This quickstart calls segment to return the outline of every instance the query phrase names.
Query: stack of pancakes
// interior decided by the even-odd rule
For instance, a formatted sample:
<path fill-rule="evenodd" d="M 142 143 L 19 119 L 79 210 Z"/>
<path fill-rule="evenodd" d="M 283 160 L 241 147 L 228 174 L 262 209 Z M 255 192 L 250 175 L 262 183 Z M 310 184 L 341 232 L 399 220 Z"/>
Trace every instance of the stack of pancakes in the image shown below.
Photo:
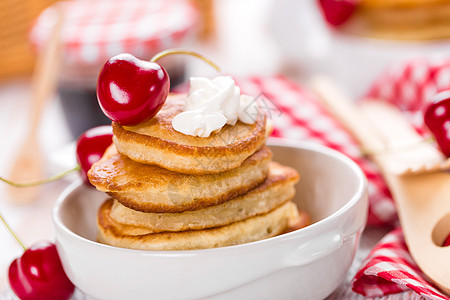
<path fill-rule="evenodd" d="M 182 250 L 221 247 L 254 241 L 274 236 L 295 228 L 306 226 L 309 218 L 306 213 L 300 212 L 291 200 L 295 193 L 294 185 L 299 179 L 298 173 L 293 169 L 271 161 L 272 153 L 265 143 L 268 132 L 265 115 L 259 114 L 254 125 L 240 122 L 233 126 L 227 125 L 219 131 L 205 138 L 186 135 L 174 130 L 171 123 L 173 117 L 182 111 L 186 95 L 170 95 L 160 112 L 148 122 L 131 127 L 122 126 L 113 122 L 114 142 L 99 161 L 94 164 L 88 173 L 89 181 L 99 190 L 107 193 L 111 198 L 105 201 L 98 211 L 98 242 L 120 247 L 149 250 Z"/>

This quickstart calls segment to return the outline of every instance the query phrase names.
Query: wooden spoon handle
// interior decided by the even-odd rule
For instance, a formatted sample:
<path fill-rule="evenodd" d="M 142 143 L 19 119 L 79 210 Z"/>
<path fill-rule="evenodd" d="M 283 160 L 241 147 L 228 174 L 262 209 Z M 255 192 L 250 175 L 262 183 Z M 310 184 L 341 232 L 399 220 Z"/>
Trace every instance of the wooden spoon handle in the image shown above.
<path fill-rule="evenodd" d="M 60 37 L 63 20 L 62 8 L 58 5 L 56 9 L 57 13 L 57 19 L 50 38 L 38 57 L 32 81 L 32 93 L 29 130 L 21 149 L 19 149 L 18 154 L 12 166 L 10 174 L 10 179 L 17 182 L 26 182 L 39 179 L 43 176 L 43 164 L 37 136 L 37 130 L 44 107 L 47 101 L 55 90 L 60 59 L 60 54 L 61 48 Z M 9 186 L 9 193 L 14 203 L 28 203 L 35 199 L 40 187 L 20 188 Z"/>
<path fill-rule="evenodd" d="M 450 232 L 450 174 L 443 172 L 436 172 L 407 176 L 400 176 L 392 174 L 385 174 L 385 179 L 395 201 L 404 236 L 409 252 L 419 267 L 428 277 L 432 281 L 438 286 L 448 295 L 450 295 L 450 247 L 442 247 L 444 241 Z"/>
<path fill-rule="evenodd" d="M 60 62 L 61 44 L 60 39 L 63 21 L 63 14 L 61 5 L 56 5 L 55 8 L 57 15 L 56 21 L 49 39 L 40 53 L 36 62 L 35 69 L 32 80 L 33 84 L 32 89 L 32 97 L 33 97 L 30 120 L 31 120 L 30 129 L 31 127 L 30 135 L 34 135 L 38 127 L 43 108 L 47 100 L 51 97 L 52 93 L 56 90 L 56 86 Z"/>
<path fill-rule="evenodd" d="M 323 76 L 316 76 L 310 81 L 310 85 L 313 90 L 319 97 L 319 99 L 331 114 L 350 132 L 363 148 L 370 152 L 379 152 L 384 150 L 385 144 L 382 138 L 372 124 L 365 119 L 354 102 L 346 97 L 332 81 Z"/>
<path fill-rule="evenodd" d="M 378 163 L 389 173 L 400 175 L 405 175 L 422 173 L 437 170 L 445 165 L 445 157 L 438 149 L 428 142 L 416 131 L 398 108 L 386 102 L 378 100 L 365 100 L 359 107 L 361 113 L 366 119 L 372 123 L 374 128 L 382 135 L 386 145 L 385 151 L 377 156 Z"/>

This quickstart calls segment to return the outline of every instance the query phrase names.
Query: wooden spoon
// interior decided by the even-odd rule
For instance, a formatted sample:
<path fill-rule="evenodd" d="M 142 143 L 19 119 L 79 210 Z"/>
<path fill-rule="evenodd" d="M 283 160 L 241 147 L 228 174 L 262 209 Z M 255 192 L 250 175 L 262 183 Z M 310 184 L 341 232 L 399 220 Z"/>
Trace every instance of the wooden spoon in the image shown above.
<path fill-rule="evenodd" d="M 45 46 L 41 51 L 36 63 L 33 79 L 30 124 L 30 130 L 25 138 L 24 144 L 19 151 L 11 170 L 10 179 L 16 182 L 26 182 L 41 179 L 43 175 L 43 168 L 42 155 L 37 136 L 40 119 L 45 105 L 47 101 L 52 95 L 56 88 L 57 77 L 61 47 L 60 36 L 63 20 L 62 8 L 57 6 L 56 10 L 57 14 L 57 18 L 50 37 Z M 10 186 L 9 191 L 12 200 L 17 203 L 29 203 L 37 197 L 40 186 L 21 188 Z"/>
<path fill-rule="evenodd" d="M 417 167 L 417 162 L 427 163 L 434 160 L 438 161 L 442 159 L 441 155 L 432 145 L 418 142 L 419 136 L 397 108 L 385 102 L 377 101 L 365 102 L 358 107 L 351 101 L 346 99 L 333 84 L 324 78 L 313 80 L 313 89 L 317 92 L 332 114 L 339 120 L 345 118 L 344 125 L 364 147 L 383 144 L 386 151 L 380 151 L 378 147 L 372 154 L 372 158 L 380 168 L 389 187 L 396 204 L 399 217 L 407 245 L 412 256 L 419 267 L 429 278 L 433 282 L 448 295 L 450 295 L 450 247 L 442 247 L 443 242 L 450 232 L 450 172 L 442 170 L 412 174 L 399 172 L 399 165 L 402 170 L 408 169 L 408 161 L 411 166 Z M 369 128 L 367 132 L 361 131 L 360 128 Z M 342 106 L 351 108 L 343 112 Z M 413 147 L 412 141 L 416 141 L 417 148 Z M 428 155 L 424 162 L 423 153 Z M 407 147 L 403 145 L 412 145 Z"/>

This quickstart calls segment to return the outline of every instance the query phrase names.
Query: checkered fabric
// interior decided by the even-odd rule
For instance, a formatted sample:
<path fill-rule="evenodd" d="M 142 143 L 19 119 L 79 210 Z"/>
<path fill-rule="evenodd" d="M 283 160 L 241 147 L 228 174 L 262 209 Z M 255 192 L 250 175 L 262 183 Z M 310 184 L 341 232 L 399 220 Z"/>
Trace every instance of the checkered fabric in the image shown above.
<path fill-rule="evenodd" d="M 355 276 L 352 283 L 352 290 L 367 297 L 373 297 L 402 292 L 410 289 L 427 299 L 450 299 L 438 291 L 423 279 L 424 275 L 416 265 L 409 253 L 403 237 L 402 228 L 397 228 L 385 236 L 376 246 L 371 252 L 364 262 L 362 267 Z"/>
<path fill-rule="evenodd" d="M 363 156 L 357 143 L 349 133 L 335 120 L 330 116 L 313 94 L 291 81 L 281 76 L 272 77 L 253 77 L 237 79 L 237 83 L 245 93 L 256 97 L 261 110 L 265 111 L 272 120 L 274 125 L 273 136 L 318 143 L 342 152 L 351 158 L 360 166 L 367 176 L 369 184 L 369 204 L 368 225 L 391 226 L 397 222 L 396 210 L 388 189 L 377 168 L 374 164 Z"/>
<path fill-rule="evenodd" d="M 120 53 L 127 52 L 139 57 L 144 57 L 150 53 L 151 55 L 164 49 L 180 45 L 183 41 L 192 38 L 199 21 L 199 16 L 198 12 L 189 1 L 179 0 L 173 1 L 151 0 L 153 1 L 133 0 L 122 1 L 114 0 L 77 0 L 63 2 L 64 13 L 65 18 L 61 36 L 65 58 L 70 63 L 91 64 L 99 61 L 103 63 L 106 59 Z M 56 18 L 54 5 L 45 10 L 37 19 L 30 33 L 30 39 L 37 48 L 41 47 L 48 38 Z"/>
<path fill-rule="evenodd" d="M 383 74 L 375 80 L 366 97 L 385 100 L 400 108 L 419 132 L 423 134 L 427 133 L 423 121 L 423 112 L 427 104 L 431 101 L 431 97 L 438 92 L 446 89 L 450 89 L 450 58 L 437 56 L 429 58 L 421 57 L 391 65 Z"/>

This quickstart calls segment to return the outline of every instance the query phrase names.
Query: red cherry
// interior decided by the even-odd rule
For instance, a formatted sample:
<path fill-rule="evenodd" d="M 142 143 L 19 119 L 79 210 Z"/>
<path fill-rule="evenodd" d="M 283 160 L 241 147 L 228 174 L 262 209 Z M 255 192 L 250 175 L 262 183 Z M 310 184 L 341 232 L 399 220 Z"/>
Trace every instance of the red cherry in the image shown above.
<path fill-rule="evenodd" d="M 424 115 L 424 122 L 425 124 L 433 134 L 443 154 L 450 158 L 450 90 L 446 90 L 438 93 L 433 97 L 432 102 L 426 109 Z"/>
<path fill-rule="evenodd" d="M 114 56 L 107 61 L 100 72 L 97 84 L 97 95 L 99 104 L 105 115 L 115 122 L 125 125 L 135 125 L 150 119 L 160 110 L 166 99 L 170 88 L 169 77 L 165 69 L 155 62 L 143 61 L 127 53 Z"/>
<path fill-rule="evenodd" d="M 450 233 L 445 240 L 443 244 L 443 247 L 450 246 Z"/>
<path fill-rule="evenodd" d="M 27 300 L 52 299 L 56 300 L 61 299 L 69 299 L 74 291 L 74 286 L 68 278 L 64 271 L 55 244 L 48 242 L 40 242 L 25 251 L 21 257 L 16 259 L 10 264 L 8 277 L 10 285 L 15 294 L 22 300 Z"/>
<path fill-rule="evenodd" d="M 107 148 L 112 144 L 112 139 L 113 135 L 111 126 L 105 125 L 92 128 L 86 131 L 78 138 L 76 146 L 76 154 L 78 163 L 80 167 L 80 175 L 86 185 L 91 185 L 88 179 L 87 174 L 93 163 L 97 162 L 102 156 Z"/>
<path fill-rule="evenodd" d="M 331 25 L 335 26 L 339 26 L 345 23 L 350 17 L 353 13 L 356 7 L 356 0 L 318 0 L 322 13 L 326 21 Z"/>

